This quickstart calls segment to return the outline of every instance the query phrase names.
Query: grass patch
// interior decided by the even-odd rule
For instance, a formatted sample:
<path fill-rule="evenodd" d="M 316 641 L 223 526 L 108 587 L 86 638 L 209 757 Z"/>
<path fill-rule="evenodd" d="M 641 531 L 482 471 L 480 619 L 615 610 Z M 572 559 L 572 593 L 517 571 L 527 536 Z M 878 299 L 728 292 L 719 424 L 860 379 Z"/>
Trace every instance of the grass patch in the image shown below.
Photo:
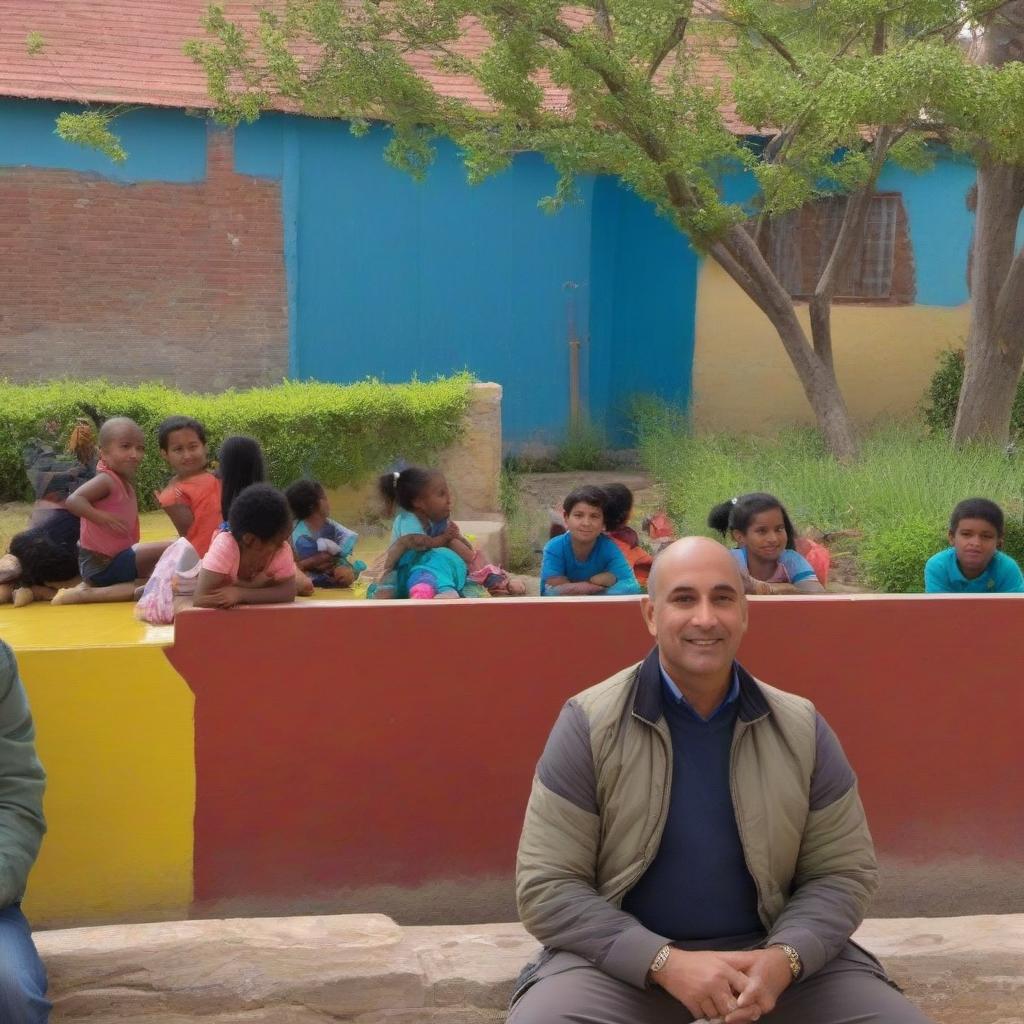
<path fill-rule="evenodd" d="M 649 472 L 666 487 L 669 513 L 681 531 L 713 535 L 705 523 L 711 506 L 740 494 L 761 489 L 778 495 L 800 529 L 813 527 L 823 532 L 858 531 L 861 537 L 844 541 L 854 559 L 859 582 L 889 593 L 919 592 L 923 587 L 923 563 L 944 545 L 948 517 L 954 505 L 965 497 L 986 496 L 1002 504 L 1007 516 L 1006 552 L 1019 560 L 1024 559 L 1024 463 L 993 444 L 952 449 L 945 438 L 929 434 L 923 425 L 893 425 L 875 430 L 864 438 L 861 457 L 851 465 L 841 465 L 825 453 L 819 436 L 812 430 L 789 430 L 772 438 L 738 437 L 722 435 L 692 436 L 684 417 L 669 408 L 647 406 L 637 420 L 641 458 Z"/>
<path fill-rule="evenodd" d="M 507 460 L 503 466 L 499 483 L 499 496 L 500 506 L 506 522 L 508 545 L 508 564 L 505 568 L 514 573 L 535 574 L 538 570 L 538 558 L 534 550 L 534 526 L 527 511 L 523 506 L 519 477 L 520 473 L 513 462 Z"/>

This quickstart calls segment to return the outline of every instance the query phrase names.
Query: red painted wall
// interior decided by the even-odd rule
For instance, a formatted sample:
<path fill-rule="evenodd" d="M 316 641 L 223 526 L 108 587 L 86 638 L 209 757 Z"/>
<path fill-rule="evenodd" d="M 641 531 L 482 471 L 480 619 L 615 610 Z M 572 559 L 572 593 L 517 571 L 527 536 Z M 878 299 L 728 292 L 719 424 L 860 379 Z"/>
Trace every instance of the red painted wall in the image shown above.
<path fill-rule="evenodd" d="M 180 617 L 170 659 L 195 691 L 197 793 L 194 897 L 199 904 L 230 898 L 277 899 L 380 884 L 414 887 L 435 881 L 510 874 L 535 762 L 559 707 L 572 694 L 642 656 L 650 645 L 635 598 L 590 600 L 318 605 L 187 612 Z M 741 658 L 760 678 L 812 698 L 835 728 L 855 765 L 880 853 L 931 861 L 966 854 L 1000 860 L 1018 856 L 1024 844 L 1024 776 L 1018 739 L 1024 715 L 1018 640 L 1024 603 L 1012 598 L 933 599 L 755 599 Z"/>

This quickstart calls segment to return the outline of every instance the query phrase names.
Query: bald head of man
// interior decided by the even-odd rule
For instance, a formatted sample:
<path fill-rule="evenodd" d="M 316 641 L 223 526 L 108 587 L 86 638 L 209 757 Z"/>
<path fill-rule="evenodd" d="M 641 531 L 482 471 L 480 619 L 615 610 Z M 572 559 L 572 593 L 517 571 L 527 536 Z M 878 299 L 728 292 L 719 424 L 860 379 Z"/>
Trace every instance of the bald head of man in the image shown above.
<path fill-rule="evenodd" d="M 648 595 L 642 602 L 642 612 L 649 631 L 657 642 L 663 667 L 690 702 L 704 704 L 724 695 L 731 681 L 733 661 L 747 627 L 747 604 L 739 566 L 726 548 L 716 541 L 702 537 L 689 537 L 675 542 L 658 555 L 649 578 Z"/>

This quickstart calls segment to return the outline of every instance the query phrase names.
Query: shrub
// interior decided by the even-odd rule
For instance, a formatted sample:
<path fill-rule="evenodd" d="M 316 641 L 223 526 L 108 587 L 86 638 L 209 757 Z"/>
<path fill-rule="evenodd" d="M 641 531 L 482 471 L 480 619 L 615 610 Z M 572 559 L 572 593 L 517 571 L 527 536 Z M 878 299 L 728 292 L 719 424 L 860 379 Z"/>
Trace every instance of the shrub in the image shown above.
<path fill-rule="evenodd" d="M 935 553 L 947 546 L 946 531 L 933 520 L 915 516 L 880 529 L 865 536 L 859 548 L 858 557 L 868 583 L 877 590 L 888 593 L 921 593 L 924 589 L 923 571 L 925 562 Z"/>
<path fill-rule="evenodd" d="M 281 487 L 304 475 L 312 475 L 329 487 L 358 481 L 400 457 L 410 461 L 427 461 L 458 439 L 469 402 L 472 379 L 467 373 L 436 381 L 387 384 L 372 379 L 348 385 L 289 381 L 277 386 L 209 395 L 181 392 L 157 383 L 122 385 L 99 381 L 56 381 L 32 385 L 18 385 L 0 381 L 0 498 L 10 500 L 30 498 L 22 462 L 22 446 L 31 438 L 45 433 L 45 424 L 53 420 L 59 427 L 58 445 L 62 445 L 84 404 L 92 406 L 104 417 L 124 415 L 138 421 L 147 438 L 147 453 L 135 485 L 142 507 L 153 507 L 152 491 L 164 484 L 169 473 L 156 444 L 156 427 L 166 416 L 181 414 L 196 417 L 206 428 L 212 458 L 224 437 L 238 433 L 252 434 L 264 446 L 270 479 Z"/>
<path fill-rule="evenodd" d="M 607 442 L 604 432 L 584 416 L 569 428 L 565 437 L 558 447 L 554 455 L 554 466 L 559 471 L 590 471 L 608 468 L 609 462 L 606 452 Z"/>
<path fill-rule="evenodd" d="M 538 559 L 535 551 L 534 525 L 523 506 L 519 473 L 513 461 L 507 460 L 501 472 L 499 497 L 501 509 L 507 524 L 508 536 L 508 569 L 513 572 L 526 573 L 535 573 L 538 569 Z"/>
<path fill-rule="evenodd" d="M 939 364 L 928 385 L 921 410 L 924 420 L 931 432 L 943 435 L 950 433 L 954 423 L 964 376 L 964 353 L 961 348 L 942 352 L 939 357 Z M 1011 433 L 1017 436 L 1024 428 L 1024 378 L 1018 385 L 1011 416 Z"/>

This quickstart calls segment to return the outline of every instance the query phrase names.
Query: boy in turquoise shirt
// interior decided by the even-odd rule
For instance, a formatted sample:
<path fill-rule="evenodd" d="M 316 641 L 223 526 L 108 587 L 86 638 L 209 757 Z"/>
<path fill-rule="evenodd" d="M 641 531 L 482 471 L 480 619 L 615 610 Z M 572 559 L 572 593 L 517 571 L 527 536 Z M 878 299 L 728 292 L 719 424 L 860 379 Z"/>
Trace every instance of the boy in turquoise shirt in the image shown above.
<path fill-rule="evenodd" d="M 1004 593 L 1024 593 L 1024 576 L 1016 562 L 1000 550 L 1004 533 L 1004 513 L 997 504 L 985 498 L 971 498 L 960 502 L 953 511 L 948 534 L 951 547 L 931 557 L 925 565 L 925 593 L 985 594 Z"/>

